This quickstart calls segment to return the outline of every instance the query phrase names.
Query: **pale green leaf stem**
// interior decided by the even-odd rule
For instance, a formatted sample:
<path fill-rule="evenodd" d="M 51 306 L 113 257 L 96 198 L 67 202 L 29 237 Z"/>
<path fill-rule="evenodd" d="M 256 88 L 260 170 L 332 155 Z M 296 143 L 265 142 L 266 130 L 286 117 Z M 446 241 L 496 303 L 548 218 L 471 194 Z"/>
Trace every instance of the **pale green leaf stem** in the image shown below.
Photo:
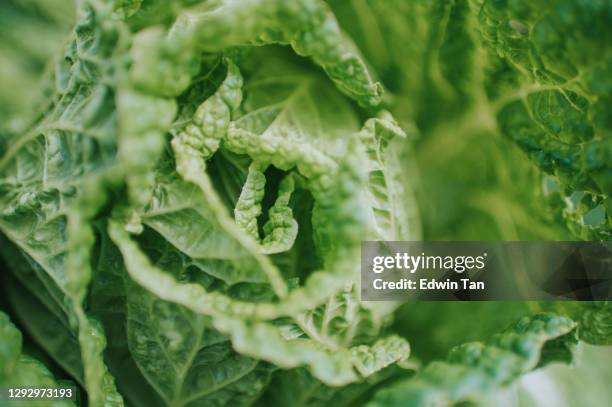
<path fill-rule="evenodd" d="M 486 343 L 469 343 L 461 345 L 451 350 L 447 362 L 433 362 L 414 378 L 393 385 L 379 392 L 368 405 L 372 407 L 415 406 L 422 407 L 473 401 L 477 402 L 479 397 L 508 385 L 522 375 L 553 360 L 565 361 L 570 359 L 576 342 L 575 331 L 576 324 L 568 318 L 551 314 L 540 314 L 521 319 L 515 326 L 496 336 Z"/>

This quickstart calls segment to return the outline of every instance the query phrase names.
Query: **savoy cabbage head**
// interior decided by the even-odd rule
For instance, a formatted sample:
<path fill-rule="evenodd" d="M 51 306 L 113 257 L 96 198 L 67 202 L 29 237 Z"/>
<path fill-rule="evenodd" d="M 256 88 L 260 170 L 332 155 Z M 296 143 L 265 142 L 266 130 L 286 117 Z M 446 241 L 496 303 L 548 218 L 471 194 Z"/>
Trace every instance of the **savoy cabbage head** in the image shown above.
<path fill-rule="evenodd" d="M 0 241 L 2 292 L 0 319 L 0 386 L 52 386 L 69 381 L 80 389 L 81 399 L 47 405 L 132 406 L 429 406 L 467 402 L 484 403 L 534 369 L 555 361 L 570 362 L 583 343 L 609 345 L 612 341 L 612 309 L 608 303 L 466 303 L 366 303 L 359 300 L 360 243 L 364 240 L 470 239 L 609 239 L 611 231 L 612 150 L 611 87 L 612 1 L 597 2 L 340 0 L 78 0 L 74 7 L 64 0 L 10 1 L 0 3 L 0 74 Z"/>

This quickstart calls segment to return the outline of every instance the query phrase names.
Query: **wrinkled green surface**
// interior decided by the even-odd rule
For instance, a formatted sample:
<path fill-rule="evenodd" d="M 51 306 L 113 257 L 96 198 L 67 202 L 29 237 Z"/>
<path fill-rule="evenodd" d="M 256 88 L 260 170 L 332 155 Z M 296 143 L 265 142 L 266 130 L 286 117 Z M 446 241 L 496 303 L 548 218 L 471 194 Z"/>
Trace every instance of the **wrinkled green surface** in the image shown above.
<path fill-rule="evenodd" d="M 61 386 L 72 386 L 72 383 L 58 383 L 46 367 L 39 361 L 22 352 L 22 335 L 13 324 L 5 313 L 0 312 L 0 386 L 7 388 L 23 386 L 27 384 L 28 386 L 44 388 L 51 388 Z M 76 406 L 75 402 L 67 400 L 47 401 L 38 401 L 36 405 L 52 407 L 61 407 Z M 26 403 L 29 401 L 16 401 L 10 402 L 2 400 L 3 405 L 18 405 L 21 403 Z"/>
<path fill-rule="evenodd" d="M 570 319 L 553 315 L 539 314 L 530 318 L 526 317 L 522 319 L 512 328 L 495 336 L 486 343 L 466 343 L 451 350 L 447 362 L 433 362 L 423 369 L 415 378 L 404 382 L 400 382 L 380 391 L 369 405 L 373 407 L 382 406 L 427 406 L 446 405 L 466 401 L 475 401 L 481 393 L 486 393 L 492 388 L 508 385 L 522 374 L 526 373 L 535 368 L 556 360 L 566 361 L 572 359 L 572 354 L 576 339 L 573 333 L 575 325 Z"/>
<path fill-rule="evenodd" d="M 0 312 L 0 378 L 22 385 L 56 383 L 46 368 L 25 354 L 36 356 L 59 378 L 78 383 L 90 406 L 376 406 L 480 403 L 524 397 L 531 379 L 550 370 L 528 373 L 552 361 L 573 362 L 575 344 L 604 345 L 591 352 L 609 353 L 612 335 L 610 303 L 360 303 L 358 291 L 361 240 L 518 240 L 609 239 L 611 234 L 612 130 L 609 108 L 612 98 L 612 5 L 611 1 L 441 0 L 295 0 L 125 0 L 33 1 L 5 0 L 0 5 L 0 237 L 2 306 L 26 337 L 23 354 L 19 330 Z M 572 402 L 588 406 L 611 396 L 605 381 L 591 380 Z M 591 357 L 578 368 L 588 376 L 609 374 L 605 357 Z M 549 377 L 569 387 L 567 374 Z"/>

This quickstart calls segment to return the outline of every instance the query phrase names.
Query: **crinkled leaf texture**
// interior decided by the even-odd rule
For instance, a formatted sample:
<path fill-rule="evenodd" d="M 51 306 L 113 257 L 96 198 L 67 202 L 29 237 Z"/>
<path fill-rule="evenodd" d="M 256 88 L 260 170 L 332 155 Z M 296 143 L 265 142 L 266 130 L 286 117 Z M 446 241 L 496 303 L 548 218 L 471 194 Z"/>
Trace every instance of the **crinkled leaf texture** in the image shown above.
<path fill-rule="evenodd" d="M 129 405 L 164 406 L 250 406 L 266 393 L 273 376 L 278 380 L 290 369 L 305 373 L 312 385 L 323 390 L 348 384 L 365 393 L 379 377 L 388 377 L 410 354 L 406 339 L 381 333 L 388 324 L 392 306 L 362 306 L 358 300 L 359 242 L 364 239 L 417 237 L 418 230 L 402 201 L 411 197 L 400 181 L 401 170 L 390 143 L 401 142 L 405 135 L 390 114 L 381 110 L 381 89 L 351 40 L 343 34 L 330 8 L 320 0 L 293 2 L 260 0 L 185 7 L 191 2 L 174 2 L 167 10 L 160 2 L 79 1 L 76 26 L 49 78 L 40 111 L 2 151 L 0 162 L 0 225 L 3 255 L 12 272 L 3 279 L 11 293 L 7 299 L 34 340 L 83 386 L 92 407 Z"/>
<path fill-rule="evenodd" d="M 330 4 L 345 28 L 381 76 L 384 84 L 397 93 L 398 100 L 395 111 L 414 118 L 430 144 L 424 152 L 445 148 L 444 160 L 433 174 L 457 172 L 450 152 L 464 141 L 466 147 L 460 150 L 462 162 L 468 162 L 471 149 L 500 133 L 523 152 L 536 167 L 547 175 L 533 186 L 566 223 L 575 238 L 608 240 L 612 232 L 611 206 L 609 196 L 612 189 L 612 129 L 609 110 L 612 94 L 609 77 L 612 71 L 610 1 L 583 2 L 572 0 L 535 1 L 447 0 L 433 2 L 392 0 L 376 2 L 331 0 Z M 491 170 L 501 172 L 497 177 L 504 182 L 504 171 L 525 172 L 514 168 L 523 166 L 496 141 L 498 151 L 487 149 L 481 153 L 491 156 Z M 487 179 L 472 192 L 458 187 L 459 194 L 472 195 L 492 184 L 495 179 Z M 463 167 L 472 172 L 485 169 L 476 164 Z M 516 178 L 506 189 L 516 193 Z M 532 181 L 521 181 L 521 188 L 526 189 Z M 425 164 L 431 155 L 426 153 L 422 159 Z M 444 183 L 436 177 L 429 182 Z M 489 207 L 496 205 L 480 198 Z M 507 168 L 500 170 L 499 159 Z M 472 198 L 469 207 L 473 208 L 476 198 Z M 446 186 L 447 195 L 453 186 Z"/>
<path fill-rule="evenodd" d="M 410 381 L 397 381 L 415 373 L 406 362 L 410 349 L 406 338 L 393 333 L 390 326 L 396 304 L 361 304 L 358 292 L 361 240 L 408 240 L 421 238 L 412 191 L 414 158 L 411 116 L 425 132 L 471 108 L 488 132 L 497 127 L 548 174 L 546 187 L 572 207 L 563 213 L 581 237 L 609 236 L 609 125 L 604 108 L 609 99 L 606 77 L 610 59 L 593 38 L 581 35 L 566 44 L 559 41 L 566 33 L 582 33 L 591 15 L 598 16 L 592 32 L 609 39 L 609 2 L 577 3 L 561 0 L 542 8 L 527 2 L 459 1 L 426 2 L 294 0 L 171 0 L 79 0 L 75 27 L 42 83 L 40 103 L 3 125 L 10 109 L 0 109 L 0 251 L 10 272 L 1 274 L 7 302 L 31 339 L 85 390 L 89 406 L 247 406 L 256 405 L 351 406 L 365 403 L 377 388 L 388 386 L 372 403 L 391 403 L 404 397 L 428 401 L 470 400 L 506 384 L 549 359 L 568 360 L 575 330 L 580 339 L 597 344 L 610 344 L 610 304 L 568 305 L 566 317 L 537 315 L 486 344 L 469 344 L 459 348 L 449 362 L 431 364 Z M 2 363 L 16 378 L 26 374 L 51 380 L 38 363 L 21 363 L 20 340 L 12 325 L 0 317 Z M 415 323 L 422 344 L 441 346 L 431 317 L 424 326 Z M 432 314 L 451 330 L 454 315 L 437 303 Z M 395 93 L 387 98 L 372 67 Z M 22 9 L 21 2 L 4 2 L 0 9 Z M 444 133 L 454 135 L 473 129 L 464 125 Z M 534 314 L 520 305 L 511 308 L 517 315 Z M 395 326 L 409 323 L 402 308 Z M 44 52 L 24 59 L 39 64 Z M 485 66 L 475 63 L 475 55 L 486 55 Z M 53 14 L 40 3 L 35 14 Z M 499 204 L 493 199 L 484 206 L 489 212 Z M 443 148 L 460 144 L 446 137 Z M 431 212 L 448 207 L 430 202 Z M 575 19 L 563 19 L 566 6 Z M 400 126 L 388 108 L 402 118 Z M 472 189 L 457 194 L 472 197 Z"/>
<path fill-rule="evenodd" d="M 4 312 L 0 312 L 0 385 L 4 388 L 33 387 L 43 388 L 65 386 L 71 383 L 62 382 L 58 382 L 49 371 L 42 363 L 26 354 L 22 353 L 22 335 L 12 323 Z M 52 400 L 48 401 L 39 401 L 35 404 L 46 407 L 64 407 L 75 406 L 74 402 L 67 400 Z M 17 401 L 14 403 L 23 403 L 27 401 Z"/>
<path fill-rule="evenodd" d="M 576 343 L 575 324 L 571 319 L 553 314 L 540 314 L 532 317 L 525 317 L 510 329 L 495 336 L 486 343 L 466 343 L 451 350 L 447 362 L 433 362 L 415 377 L 393 385 L 380 391 L 368 405 L 373 407 L 386 406 L 426 406 L 449 405 L 456 403 L 469 401 L 476 402 L 481 397 L 511 383 L 520 376 L 539 366 L 542 366 L 552 361 L 570 361 Z"/>

